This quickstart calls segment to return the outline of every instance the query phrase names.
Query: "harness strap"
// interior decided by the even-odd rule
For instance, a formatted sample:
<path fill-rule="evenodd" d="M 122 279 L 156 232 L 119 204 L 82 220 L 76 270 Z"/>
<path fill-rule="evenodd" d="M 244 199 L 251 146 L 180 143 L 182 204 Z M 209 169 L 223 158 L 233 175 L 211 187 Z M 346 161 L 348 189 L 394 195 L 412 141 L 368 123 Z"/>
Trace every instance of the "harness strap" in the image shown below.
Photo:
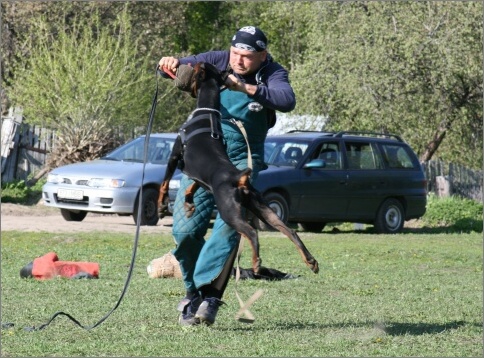
<path fill-rule="evenodd" d="M 250 145 L 249 143 L 247 134 L 242 122 L 243 121 L 232 119 L 229 121 L 237 125 L 239 129 L 243 135 L 247 145 L 248 157 L 248 168 L 253 169 L 252 157 L 251 152 Z"/>
<path fill-rule="evenodd" d="M 179 131 L 179 135 L 181 138 L 183 146 L 192 137 L 201 133 L 210 133 L 214 139 L 218 139 L 223 137 L 223 134 L 219 125 L 216 125 L 221 121 L 217 118 L 213 117 L 212 113 L 193 116 L 196 111 L 203 110 L 209 110 L 218 114 L 221 115 L 219 111 L 212 109 L 204 108 L 200 108 L 191 113 L 187 121 L 182 126 Z M 203 126 L 195 129 L 192 131 L 186 129 L 191 126 L 204 119 L 208 119 L 210 122 L 210 127 Z"/>
<path fill-rule="evenodd" d="M 260 298 L 263 293 L 262 289 L 257 290 L 248 300 L 245 304 L 239 294 L 237 290 L 237 286 L 240 279 L 240 270 L 239 263 L 241 254 L 243 250 L 244 242 L 245 238 L 240 236 L 240 240 L 237 254 L 236 267 L 235 294 L 239 302 L 240 308 L 238 312 L 236 313 L 235 318 L 238 321 L 244 323 L 254 323 L 255 319 L 254 315 L 249 311 L 249 307 L 258 299 Z"/>

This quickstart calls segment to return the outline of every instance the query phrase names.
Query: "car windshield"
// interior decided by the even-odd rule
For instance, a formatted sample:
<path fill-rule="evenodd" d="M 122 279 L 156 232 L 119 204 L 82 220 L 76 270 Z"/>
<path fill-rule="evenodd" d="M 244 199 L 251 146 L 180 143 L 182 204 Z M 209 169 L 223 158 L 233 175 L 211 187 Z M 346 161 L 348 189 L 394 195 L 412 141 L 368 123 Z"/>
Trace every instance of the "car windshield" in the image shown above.
<path fill-rule="evenodd" d="M 309 145 L 307 142 L 293 139 L 272 137 L 267 137 L 264 149 L 264 159 L 266 164 L 280 166 L 290 166 L 295 167 L 303 157 Z"/>
<path fill-rule="evenodd" d="M 138 162 L 142 163 L 144 160 L 144 151 L 145 137 L 139 137 L 123 145 L 101 158 L 105 160 L 123 161 Z M 155 137 L 151 136 L 149 140 L 148 157 L 148 162 L 154 164 L 167 164 L 170 155 L 174 144 L 175 138 L 169 138 Z"/>

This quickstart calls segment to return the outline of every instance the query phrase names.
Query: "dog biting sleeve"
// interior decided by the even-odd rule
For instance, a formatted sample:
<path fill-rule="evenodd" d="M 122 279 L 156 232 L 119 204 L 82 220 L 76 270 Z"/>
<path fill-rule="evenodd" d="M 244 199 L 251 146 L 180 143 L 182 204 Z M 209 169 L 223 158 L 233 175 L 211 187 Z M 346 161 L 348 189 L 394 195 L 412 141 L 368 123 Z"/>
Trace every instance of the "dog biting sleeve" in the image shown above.
<path fill-rule="evenodd" d="M 190 92 L 191 89 L 191 85 L 192 77 L 194 73 L 194 69 L 189 65 L 180 64 L 178 68 L 176 74 L 176 78 L 174 79 L 174 83 L 176 87 L 183 91 L 185 91 Z"/>

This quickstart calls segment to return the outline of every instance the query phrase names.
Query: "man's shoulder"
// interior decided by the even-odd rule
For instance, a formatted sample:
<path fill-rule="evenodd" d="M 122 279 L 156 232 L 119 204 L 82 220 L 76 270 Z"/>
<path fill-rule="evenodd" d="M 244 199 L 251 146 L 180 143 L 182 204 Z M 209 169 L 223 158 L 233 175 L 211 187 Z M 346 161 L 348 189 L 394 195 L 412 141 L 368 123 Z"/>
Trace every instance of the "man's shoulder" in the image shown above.
<path fill-rule="evenodd" d="M 267 63 L 268 61 L 268 68 L 277 69 L 286 70 L 283 65 L 280 64 L 280 63 L 273 59 L 271 55 L 269 55 L 268 58 Z"/>
<path fill-rule="evenodd" d="M 263 66 L 260 71 L 260 75 L 270 77 L 272 78 L 287 75 L 288 71 L 279 63 L 275 61 L 270 61 L 263 65 Z"/>

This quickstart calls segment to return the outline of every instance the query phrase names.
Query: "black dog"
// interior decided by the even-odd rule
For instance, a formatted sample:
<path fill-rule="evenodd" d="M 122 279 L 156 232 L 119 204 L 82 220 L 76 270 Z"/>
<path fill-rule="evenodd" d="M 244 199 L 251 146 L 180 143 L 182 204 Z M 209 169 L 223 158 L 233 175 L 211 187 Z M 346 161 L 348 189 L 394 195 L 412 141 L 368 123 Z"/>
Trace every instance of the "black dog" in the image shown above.
<path fill-rule="evenodd" d="M 193 202 L 193 196 L 199 185 L 213 193 L 215 202 L 221 217 L 225 222 L 250 241 L 252 249 L 252 264 L 255 274 L 259 272 L 261 265 L 261 260 L 259 256 L 259 244 L 257 231 L 246 221 L 242 208 L 246 208 L 265 223 L 278 230 L 292 240 L 306 263 L 315 274 L 319 271 L 318 263 L 309 252 L 296 233 L 287 227 L 265 202 L 261 194 L 250 184 L 249 177 L 252 169 L 238 170 L 229 159 L 224 145 L 221 127 L 220 102 L 220 87 L 224 85 L 224 77 L 213 65 L 206 63 L 198 63 L 194 68 L 191 87 L 191 95 L 197 98 L 197 108 L 181 128 L 168 163 L 164 180 L 160 188 L 159 205 L 161 216 L 166 209 L 169 199 L 167 194 L 170 180 L 180 161 L 182 171 L 196 182 L 185 192 L 185 208 L 189 217 L 194 209 Z"/>

